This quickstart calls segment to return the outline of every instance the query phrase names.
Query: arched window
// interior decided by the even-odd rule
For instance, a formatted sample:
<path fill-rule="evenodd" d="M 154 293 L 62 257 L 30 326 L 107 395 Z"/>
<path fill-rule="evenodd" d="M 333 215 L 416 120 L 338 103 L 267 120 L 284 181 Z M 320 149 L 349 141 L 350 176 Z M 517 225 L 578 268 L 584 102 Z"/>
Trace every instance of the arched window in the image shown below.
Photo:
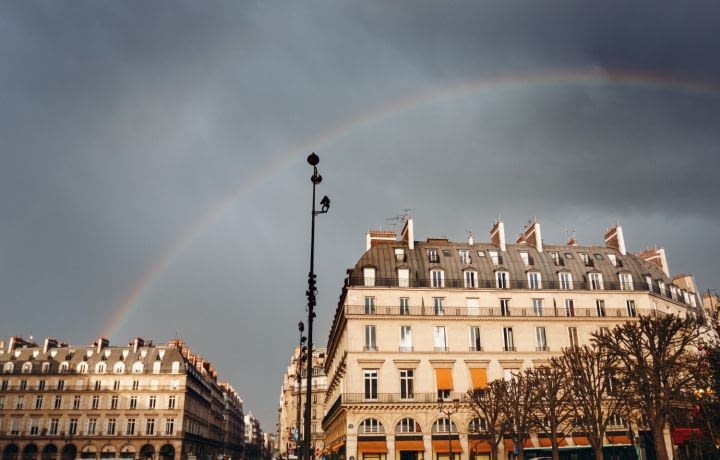
<path fill-rule="evenodd" d="M 380 433 L 384 433 L 384 426 L 376 419 L 371 418 L 363 420 L 359 427 L 359 434 Z"/>
<path fill-rule="evenodd" d="M 32 373 L 33 368 L 33 364 L 31 362 L 27 362 L 23 364 L 22 369 L 22 373 L 24 374 L 28 374 Z"/>
<path fill-rule="evenodd" d="M 487 431 L 487 423 L 484 418 L 476 417 L 471 420 L 468 426 L 468 432 L 472 434 L 475 433 L 482 433 Z"/>
<path fill-rule="evenodd" d="M 395 433 L 417 433 L 421 432 L 420 426 L 414 419 L 410 418 L 405 418 L 400 420 L 396 426 Z"/>
<path fill-rule="evenodd" d="M 457 432 L 457 428 L 454 422 L 453 422 L 448 418 L 440 418 L 434 423 L 432 428 L 432 432 L 440 433 Z"/>
<path fill-rule="evenodd" d="M 98 363 L 97 364 L 95 370 L 96 373 L 101 374 L 105 373 L 107 369 L 107 364 L 104 362 L 100 362 Z"/>
<path fill-rule="evenodd" d="M 78 364 L 76 369 L 78 374 L 83 374 L 87 373 L 88 370 L 88 366 L 86 362 L 82 362 Z"/>
<path fill-rule="evenodd" d="M 12 362 L 8 362 L 4 364 L 3 369 L 3 373 L 12 373 L 14 370 L 14 363 Z"/>
<path fill-rule="evenodd" d="M 41 372 L 44 373 L 48 373 L 50 369 L 50 363 L 48 362 L 44 362 L 43 364 L 42 362 Z"/>
<path fill-rule="evenodd" d="M 120 361 L 114 364 L 113 371 L 115 374 L 121 374 L 125 372 L 125 363 Z"/>
<path fill-rule="evenodd" d="M 436 288 L 443 288 L 445 283 L 444 280 L 444 270 L 440 269 L 430 269 L 430 275 L 431 287 Z"/>
<path fill-rule="evenodd" d="M 138 374 L 136 373 L 142 373 L 144 369 L 144 366 L 142 362 L 138 361 L 134 363 L 132 367 L 132 373 Z"/>
<path fill-rule="evenodd" d="M 176 361 L 175 361 L 172 363 L 171 372 L 174 374 L 180 373 L 180 362 Z"/>
<path fill-rule="evenodd" d="M 62 362 L 59 367 L 59 372 L 62 373 L 68 373 L 69 371 L 69 363 L 65 361 L 66 362 Z"/>

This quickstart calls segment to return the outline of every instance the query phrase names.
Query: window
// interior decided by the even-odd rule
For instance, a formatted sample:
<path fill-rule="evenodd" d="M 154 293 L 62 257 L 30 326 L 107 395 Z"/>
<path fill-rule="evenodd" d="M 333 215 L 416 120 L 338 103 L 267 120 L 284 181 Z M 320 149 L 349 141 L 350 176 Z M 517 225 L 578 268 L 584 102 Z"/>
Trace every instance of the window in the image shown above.
<path fill-rule="evenodd" d="M 503 335 L 504 347 L 504 351 L 516 351 L 514 344 L 513 327 L 503 327 Z"/>
<path fill-rule="evenodd" d="M 154 418 L 150 418 L 146 420 L 145 434 L 148 435 L 154 435 L 155 433 L 155 420 Z"/>
<path fill-rule="evenodd" d="M 578 347 L 579 345 L 578 336 L 576 327 L 568 327 L 568 331 L 569 345 L 571 347 Z"/>
<path fill-rule="evenodd" d="M 470 348 L 469 346 L 470 351 L 482 351 L 480 332 L 480 327 L 476 326 L 472 326 L 469 328 Z"/>
<path fill-rule="evenodd" d="M 116 374 L 120 374 L 124 373 L 125 369 L 125 364 L 122 362 L 118 362 L 114 365 L 113 370 L 113 372 Z"/>
<path fill-rule="evenodd" d="M 633 288 L 633 284 L 632 275 L 628 273 L 621 273 L 620 275 L 619 273 L 620 286 L 620 290 L 632 290 Z"/>
<path fill-rule="evenodd" d="M 501 259 L 498 252 L 499 251 L 489 250 L 488 253 L 494 265 L 498 265 L 501 263 Z"/>
<path fill-rule="evenodd" d="M 634 300 L 628 300 L 627 299 L 626 304 L 627 313 L 629 317 L 635 317 L 636 315 L 635 303 Z"/>
<path fill-rule="evenodd" d="M 398 278 L 398 286 L 401 287 L 409 287 L 409 269 L 405 268 L 400 268 L 397 270 Z"/>
<path fill-rule="evenodd" d="M 126 427 L 125 434 L 128 435 L 134 435 L 135 433 L 135 419 L 133 418 L 129 418 L 126 423 Z"/>
<path fill-rule="evenodd" d="M 21 380 L 20 383 L 19 388 L 21 391 L 25 391 L 27 388 L 27 380 Z"/>
<path fill-rule="evenodd" d="M 562 272 L 558 274 L 559 278 L 560 289 L 566 290 L 570 290 L 573 289 L 572 281 L 572 277 L 571 273 L 566 272 Z"/>
<path fill-rule="evenodd" d="M 438 316 L 444 315 L 444 309 L 443 305 L 445 299 L 436 297 L 437 298 L 433 298 L 434 312 L 435 315 Z"/>
<path fill-rule="evenodd" d="M 53 407 L 55 409 L 61 409 L 62 407 L 62 396 L 58 395 L 56 395 L 54 400 Z"/>
<path fill-rule="evenodd" d="M 439 418 L 434 424 L 432 430 L 433 432 L 442 433 L 457 432 L 456 424 L 448 418 Z"/>
<path fill-rule="evenodd" d="M 603 260 L 603 258 L 601 254 L 597 253 L 595 253 L 594 256 L 596 260 Z"/>
<path fill-rule="evenodd" d="M 75 410 L 80 409 L 81 405 L 81 396 L 79 395 L 75 395 L 73 399 L 73 409 Z"/>
<path fill-rule="evenodd" d="M 137 409 L 137 401 L 138 397 L 135 395 L 134 395 L 130 397 L 129 404 L 129 408 L 132 409 Z"/>
<path fill-rule="evenodd" d="M 144 364 L 140 361 L 136 361 L 132 366 L 132 373 L 136 374 L 143 373 L 144 369 Z"/>
<path fill-rule="evenodd" d="M 93 396 L 92 397 L 91 404 L 91 408 L 94 409 L 99 409 L 100 401 L 100 397 L 99 395 L 95 395 Z"/>
<path fill-rule="evenodd" d="M 617 414 L 613 414 L 608 420 L 608 427 L 618 428 L 622 428 L 627 429 L 627 423 L 625 419 L 619 415 Z"/>
<path fill-rule="evenodd" d="M 528 275 L 528 285 L 529 289 L 541 289 L 541 274 L 538 272 L 529 272 Z"/>
<path fill-rule="evenodd" d="M 69 363 L 67 362 L 62 362 L 59 367 L 59 372 L 62 373 L 68 373 L 69 371 Z"/>
<path fill-rule="evenodd" d="M 431 279 L 431 287 L 436 288 L 444 288 L 444 271 L 439 269 L 434 269 L 430 271 Z"/>
<path fill-rule="evenodd" d="M 94 380 L 94 390 L 96 391 L 100 391 L 101 389 L 101 382 L 100 380 L 96 380 L 95 382 Z"/>
<path fill-rule="evenodd" d="M 57 418 L 51 418 L 50 421 L 48 429 L 50 435 L 54 436 L 58 434 L 59 426 L 59 419 Z"/>
<path fill-rule="evenodd" d="M 589 257 L 587 253 L 582 253 L 582 252 L 579 254 L 581 259 L 585 265 L 588 265 L 590 261 Z"/>
<path fill-rule="evenodd" d="M 607 327 L 600 327 L 599 330 L 600 335 L 604 336 L 609 334 L 609 328 Z"/>
<path fill-rule="evenodd" d="M 111 398 L 110 410 L 111 409 L 117 409 L 118 407 L 118 402 L 119 398 L 118 395 L 113 395 Z"/>
<path fill-rule="evenodd" d="M 28 374 L 32 373 L 32 370 L 33 366 L 31 362 L 27 362 L 23 364 L 21 372 L 24 374 Z"/>
<path fill-rule="evenodd" d="M 37 389 L 41 391 L 45 390 L 46 386 L 46 382 L 45 380 L 41 380 L 37 382 L 39 383 L 38 384 Z"/>
<path fill-rule="evenodd" d="M 107 424 L 106 431 L 107 435 L 115 435 L 116 427 L 116 419 L 114 418 L 109 418 L 107 422 Z"/>
<path fill-rule="evenodd" d="M 574 303 L 573 299 L 565 299 L 564 302 L 565 308 L 565 312 L 566 316 L 570 317 L 574 317 L 575 316 Z"/>
<path fill-rule="evenodd" d="M 99 362 L 96 366 L 95 371 L 96 373 L 101 374 L 105 373 L 107 368 L 107 364 L 104 362 Z"/>
<path fill-rule="evenodd" d="M 481 250 L 479 250 L 477 251 L 478 257 L 486 257 L 485 252 Z"/>
<path fill-rule="evenodd" d="M 439 257 L 438 253 L 436 249 L 428 249 L 427 252 L 429 262 L 434 263 L 439 263 Z"/>
<path fill-rule="evenodd" d="M 434 351 L 438 352 L 442 352 L 447 351 L 447 342 L 446 331 L 445 326 L 434 326 Z"/>
<path fill-rule="evenodd" d="M 7 390 L 8 386 L 8 380 L 3 380 L 0 384 L 0 390 L 5 391 Z M 11 362 L 10 364 L 12 364 Z"/>
<path fill-rule="evenodd" d="M 148 409 L 154 409 L 156 408 L 157 396 L 153 395 L 152 395 L 148 397 Z"/>
<path fill-rule="evenodd" d="M 520 252 L 519 254 L 524 265 L 526 266 L 530 265 L 530 258 L 528 252 Z"/>
<path fill-rule="evenodd" d="M 545 327 L 536 327 L 536 343 L 537 351 L 548 351 L 547 341 L 546 336 L 546 331 Z"/>
<path fill-rule="evenodd" d="M 23 409 L 24 405 L 24 395 L 18 395 L 16 399 L 16 404 L 15 409 Z"/>
<path fill-rule="evenodd" d="M 477 417 L 472 419 L 468 427 L 469 433 L 482 433 L 487 431 L 487 421 L 483 418 Z"/>
<path fill-rule="evenodd" d="M 168 409 L 175 409 L 176 405 L 176 396 L 174 395 L 170 395 L 168 398 Z"/>
<path fill-rule="evenodd" d="M 5 395 L 0 395 L 0 409 L 4 409 L 5 401 Z"/>
<path fill-rule="evenodd" d="M 533 314 L 536 316 L 543 316 L 543 300 L 541 299 L 533 299 Z"/>
<path fill-rule="evenodd" d="M 57 390 L 64 390 L 65 385 L 65 381 L 63 380 L 59 380 L 57 383 Z"/>
<path fill-rule="evenodd" d="M 404 418 L 397 423 L 396 430 L 397 433 L 419 433 L 420 429 L 419 424 L 416 423 L 414 419 L 410 418 Z"/>
<path fill-rule="evenodd" d="M 71 435 L 76 435 L 77 433 L 78 418 L 71 418 L 69 421 L 68 430 L 68 434 Z"/>
<path fill-rule="evenodd" d="M 395 248 L 394 250 L 395 258 L 397 262 L 403 262 L 406 260 L 405 257 L 405 252 L 403 248 Z"/>
<path fill-rule="evenodd" d="M 511 299 L 500 299 L 500 308 L 501 316 L 511 316 L 511 312 L 509 303 Z"/>
<path fill-rule="evenodd" d="M 475 316 L 479 315 L 480 311 L 479 298 L 466 298 L 467 311 L 468 315 Z"/>
<path fill-rule="evenodd" d="M 371 419 L 366 419 L 360 424 L 359 429 L 359 433 L 365 434 L 376 433 L 384 433 L 384 429 L 382 424 L 378 420 L 370 418 Z"/>
<path fill-rule="evenodd" d="M 364 396 L 366 400 L 377 400 L 378 394 L 378 369 L 366 369 L 363 371 L 364 375 Z"/>
<path fill-rule="evenodd" d="M 89 418 L 87 424 L 87 432 L 86 434 L 91 436 L 96 434 L 97 424 L 97 418 Z"/>
<path fill-rule="evenodd" d="M 468 270 L 464 272 L 464 278 L 465 288 L 476 288 L 478 287 L 477 278 L 477 272 Z"/>
<path fill-rule="evenodd" d="M 588 274 L 589 282 L 589 286 L 590 290 L 602 290 L 603 288 L 602 275 L 599 273 L 590 273 Z"/>
<path fill-rule="evenodd" d="M 408 315 L 410 314 L 409 305 L 409 298 L 405 297 L 401 297 L 400 300 L 400 314 L 403 315 Z"/>
<path fill-rule="evenodd" d="M 401 369 L 400 372 L 400 395 L 401 399 L 406 400 L 410 400 L 414 398 L 414 370 L 410 369 Z"/>
<path fill-rule="evenodd" d="M 35 405 L 35 409 L 42 409 L 43 407 L 44 398 L 42 395 L 38 395 L 36 396 Z"/>
<path fill-rule="evenodd" d="M 176 374 L 180 372 L 180 362 L 176 361 L 174 361 L 171 366 L 171 373 Z"/>
<path fill-rule="evenodd" d="M 40 419 L 38 418 L 32 418 L 30 421 L 30 435 L 34 435 L 35 436 L 39 434 L 39 427 Z"/>
<path fill-rule="evenodd" d="M 113 389 L 114 391 L 118 391 L 120 388 L 120 382 L 121 381 L 117 380 L 113 382 Z"/>
<path fill-rule="evenodd" d="M 596 312 L 598 317 L 605 317 L 606 315 L 605 302 L 601 299 L 597 299 L 596 302 Z"/>
<path fill-rule="evenodd" d="M 560 256 L 558 252 L 550 252 L 550 255 L 553 261 L 556 266 L 560 265 Z"/>
<path fill-rule="evenodd" d="M 138 380 L 134 380 L 132 383 L 132 390 L 135 391 L 139 390 L 140 386 L 140 382 Z"/>
<path fill-rule="evenodd" d="M 572 253 L 564 253 L 566 259 L 573 259 L 574 257 Z"/>
<path fill-rule="evenodd" d="M 503 371 L 503 379 L 506 381 L 512 381 L 517 379 L 520 372 L 520 370 L 519 369 L 509 368 L 504 368 Z"/>
<path fill-rule="evenodd" d="M 376 342 L 376 327 L 373 325 L 367 325 L 364 327 L 365 341 L 364 351 L 377 351 Z"/>
<path fill-rule="evenodd" d="M 442 251 L 444 256 L 447 257 L 451 257 L 451 251 L 449 250 L 444 250 Z"/>
<path fill-rule="evenodd" d="M 509 276 L 508 272 L 502 271 L 497 271 L 496 274 L 496 287 L 500 289 L 506 289 L 510 286 L 508 284 Z"/>
<path fill-rule="evenodd" d="M 468 265 L 466 264 L 471 264 L 471 257 L 469 251 L 470 250 L 459 250 L 459 254 L 461 262 L 462 263 Z"/>
<path fill-rule="evenodd" d="M 413 351 L 412 338 L 412 333 L 411 326 L 400 326 L 400 351 L 408 352 Z"/>
<path fill-rule="evenodd" d="M 172 418 L 168 419 L 166 419 L 165 428 L 165 435 L 173 435 L 174 433 L 175 420 Z"/>
<path fill-rule="evenodd" d="M 365 314 L 374 314 L 376 313 L 375 302 L 375 298 L 373 297 L 365 297 L 364 300 L 364 308 Z"/>
<path fill-rule="evenodd" d="M 86 362 L 82 362 L 78 364 L 77 369 L 77 373 L 83 374 L 87 373 L 88 367 L 88 366 Z"/>
<path fill-rule="evenodd" d="M 369 267 L 363 268 L 364 286 L 370 287 L 375 286 L 375 280 L 376 272 L 375 268 Z"/>
<path fill-rule="evenodd" d="M 44 362 L 46 363 L 42 363 L 41 373 L 48 373 L 50 369 L 50 363 L 48 362 Z"/>

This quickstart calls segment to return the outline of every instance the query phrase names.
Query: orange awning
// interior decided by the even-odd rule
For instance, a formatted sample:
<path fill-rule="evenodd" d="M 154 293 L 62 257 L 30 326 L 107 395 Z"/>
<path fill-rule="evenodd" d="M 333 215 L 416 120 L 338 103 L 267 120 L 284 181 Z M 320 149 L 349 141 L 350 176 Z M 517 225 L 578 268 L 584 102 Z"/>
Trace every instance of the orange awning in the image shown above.
<path fill-rule="evenodd" d="M 450 452 L 448 443 L 449 444 L 447 439 L 443 440 L 432 440 L 432 445 L 434 453 L 448 453 Z M 463 452 L 461 445 L 459 440 L 451 440 L 452 452 L 457 453 Z"/>
<path fill-rule="evenodd" d="M 577 445 L 590 445 L 588 438 L 584 436 L 573 436 L 574 443 Z"/>
<path fill-rule="evenodd" d="M 472 382 L 473 389 L 487 389 L 487 370 L 484 368 L 471 368 L 470 370 Z"/>
<path fill-rule="evenodd" d="M 551 447 L 551 439 L 548 437 L 540 437 L 538 438 L 540 446 L 541 447 Z M 563 437 L 558 437 L 558 446 L 566 446 L 567 442 L 565 438 Z"/>
<path fill-rule="evenodd" d="M 436 375 L 437 389 L 440 390 L 453 390 L 452 369 L 448 368 L 435 368 Z"/>
<path fill-rule="evenodd" d="M 525 440 L 524 444 L 524 448 L 533 448 L 534 446 L 531 439 L 529 438 Z"/>
<path fill-rule="evenodd" d="M 510 452 L 514 451 L 515 445 L 512 439 L 503 439 L 503 442 L 504 448 L 506 452 L 510 451 Z"/>
<path fill-rule="evenodd" d="M 365 441 L 359 440 L 357 448 L 359 452 L 372 453 L 387 453 L 388 451 L 386 441 Z"/>
<path fill-rule="evenodd" d="M 611 444 L 632 444 L 631 440 L 630 439 L 627 435 L 619 435 L 615 436 L 611 435 L 608 435 L 607 437 Z"/>
<path fill-rule="evenodd" d="M 395 445 L 396 450 L 407 451 L 424 451 L 424 442 L 421 440 L 404 440 L 396 438 Z"/>
<path fill-rule="evenodd" d="M 474 439 L 469 439 L 469 448 L 471 452 L 483 452 L 481 453 L 491 452 L 491 447 L 489 442 L 484 440 Z"/>

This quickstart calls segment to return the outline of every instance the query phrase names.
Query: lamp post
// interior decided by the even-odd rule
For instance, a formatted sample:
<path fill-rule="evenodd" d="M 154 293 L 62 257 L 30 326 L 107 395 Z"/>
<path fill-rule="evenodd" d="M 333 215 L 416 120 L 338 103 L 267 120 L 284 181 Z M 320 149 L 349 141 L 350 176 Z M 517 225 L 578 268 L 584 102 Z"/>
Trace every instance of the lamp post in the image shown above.
<path fill-rule="evenodd" d="M 303 322 L 298 322 L 298 329 L 300 333 L 299 346 L 299 352 L 297 360 L 296 372 L 295 377 L 297 385 L 298 396 L 297 397 L 297 417 L 294 435 L 296 447 L 296 457 L 300 458 L 299 454 L 301 421 L 301 411 L 302 399 L 301 395 L 302 389 L 302 380 L 301 376 L 302 370 L 302 364 L 306 358 L 307 347 L 304 345 L 306 338 L 303 334 L 304 330 L 304 326 Z"/>
<path fill-rule="evenodd" d="M 452 421 L 451 416 L 455 414 L 460 411 L 460 402 L 458 398 L 452 399 L 452 406 L 445 406 L 444 400 L 441 396 L 437 401 L 439 408 L 439 412 L 447 417 L 449 422 L 448 427 L 448 438 L 449 456 L 449 460 L 453 460 L 453 456 L 451 439 L 452 431 Z"/>
<path fill-rule="evenodd" d="M 308 290 L 305 292 L 308 300 L 307 306 L 308 316 L 308 333 L 307 331 L 308 345 L 307 374 L 306 378 L 307 384 L 304 427 L 303 459 L 306 460 L 311 460 L 311 405 L 312 383 L 312 362 L 313 344 L 312 340 L 313 326 L 313 320 L 315 316 L 316 297 L 317 293 L 316 282 L 316 276 L 314 272 L 314 251 L 315 229 L 315 217 L 319 214 L 327 213 L 330 206 L 330 199 L 325 195 L 320 202 L 321 210 L 316 211 L 316 187 L 322 180 L 322 176 L 319 174 L 316 166 L 319 162 L 319 157 L 313 152 L 308 156 L 307 161 L 313 168 L 313 174 L 310 179 L 313 185 L 311 223 L 311 233 L 310 266 L 308 278 Z"/>

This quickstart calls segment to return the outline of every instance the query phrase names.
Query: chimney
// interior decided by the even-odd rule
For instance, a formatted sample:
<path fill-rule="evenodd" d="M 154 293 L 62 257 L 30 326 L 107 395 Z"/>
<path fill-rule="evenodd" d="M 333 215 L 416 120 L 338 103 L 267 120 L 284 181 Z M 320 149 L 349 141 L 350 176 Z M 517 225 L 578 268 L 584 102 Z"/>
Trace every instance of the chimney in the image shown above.
<path fill-rule="evenodd" d="M 527 243 L 526 238 L 524 232 L 519 234 L 517 240 L 516 239 L 516 244 L 525 244 Z"/>
<path fill-rule="evenodd" d="M 145 344 L 144 338 L 138 337 L 134 340 L 133 345 L 133 351 L 135 354 L 138 350 L 138 348 L 140 348 L 144 346 Z"/>
<path fill-rule="evenodd" d="M 492 226 L 490 234 L 492 243 L 499 247 L 501 251 L 505 252 L 506 250 L 505 234 L 504 229 L 504 222 L 499 220 Z"/>
<path fill-rule="evenodd" d="M 413 222 L 412 218 L 408 217 L 405 223 L 401 232 L 401 240 L 408 244 L 409 249 L 414 249 L 414 233 Z"/>
<path fill-rule="evenodd" d="M 604 238 L 605 239 L 606 247 L 617 249 L 622 255 L 626 255 L 626 249 L 621 225 L 615 225 L 606 231 Z"/>
<path fill-rule="evenodd" d="M 577 246 L 577 240 L 575 235 L 573 233 L 573 235 L 569 237 L 567 244 L 569 246 Z"/>
<path fill-rule="evenodd" d="M 8 352 L 12 352 L 17 348 L 23 348 L 37 346 L 37 344 L 30 340 L 26 340 L 26 339 L 20 336 L 11 336 L 9 341 L 8 348 Z"/>
<path fill-rule="evenodd" d="M 541 233 L 540 224 L 535 219 L 526 229 L 524 234 L 527 244 L 535 247 L 538 252 L 543 252 L 542 238 Z"/>
<path fill-rule="evenodd" d="M 468 245 L 472 246 L 474 242 L 473 238 L 472 233 L 471 231 L 468 231 Z"/>
<path fill-rule="evenodd" d="M 366 251 L 372 247 L 378 244 L 389 241 L 396 241 L 396 234 L 394 231 L 378 230 L 369 230 L 366 235 Z"/>
<path fill-rule="evenodd" d="M 664 249 L 662 248 L 651 248 L 637 254 L 638 257 L 659 267 L 660 267 L 667 276 L 670 276 L 669 268 L 667 262 Z"/>
<path fill-rule="evenodd" d="M 101 337 L 97 342 L 97 353 L 100 353 L 103 349 L 108 347 L 110 343 L 108 338 L 106 337 Z"/>
<path fill-rule="evenodd" d="M 44 342 L 43 351 L 43 353 L 47 353 L 49 349 L 58 347 L 58 340 L 53 337 L 47 337 Z"/>

